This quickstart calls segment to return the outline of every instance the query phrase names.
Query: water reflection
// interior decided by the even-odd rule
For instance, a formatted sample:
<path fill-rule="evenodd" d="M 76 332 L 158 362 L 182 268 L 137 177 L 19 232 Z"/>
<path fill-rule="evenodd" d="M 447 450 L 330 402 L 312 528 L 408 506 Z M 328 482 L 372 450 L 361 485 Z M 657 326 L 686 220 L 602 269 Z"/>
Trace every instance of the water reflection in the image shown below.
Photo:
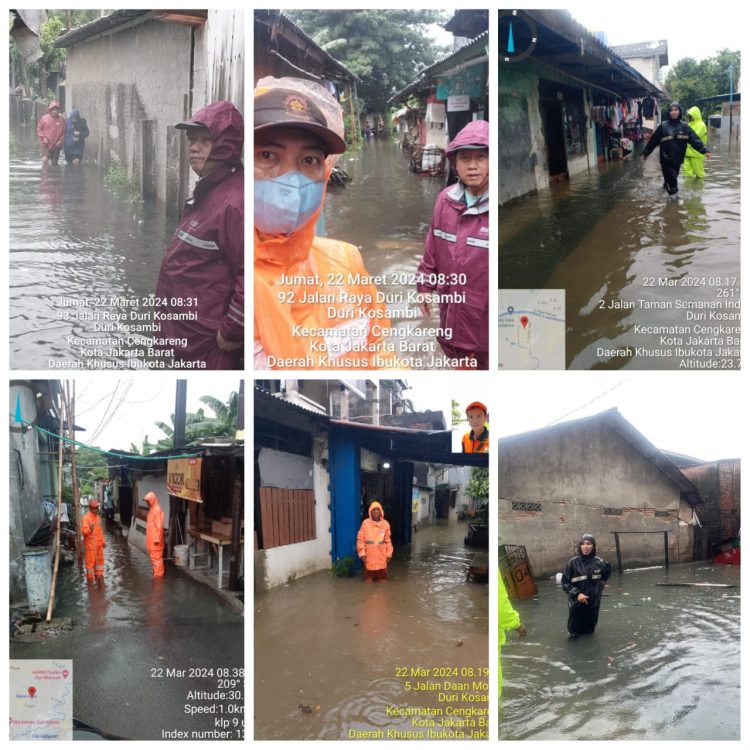
<path fill-rule="evenodd" d="M 617 161 L 500 210 L 500 287 L 515 289 L 566 289 L 567 367 L 575 369 L 618 368 L 660 369 L 680 367 L 685 358 L 642 326 L 692 326 L 682 302 L 721 303 L 721 311 L 735 312 L 734 303 L 739 303 L 740 277 L 740 154 L 718 141 L 711 146 L 716 156 L 708 162 L 706 180 L 681 177 L 679 197 L 668 198 L 662 189 L 658 159 Z M 726 355 L 728 367 L 738 367 L 740 358 Z M 739 337 L 739 321 L 726 323 L 737 328 L 734 337 Z M 712 356 L 693 356 L 704 363 Z"/>
<path fill-rule="evenodd" d="M 127 318 L 122 329 L 117 327 L 112 316 L 123 312 L 113 300 L 140 299 L 154 293 L 162 255 L 177 222 L 163 217 L 163 206 L 134 204 L 112 193 L 95 167 L 65 165 L 41 167 L 38 156 L 38 142 L 30 128 L 14 131 L 14 150 L 11 156 L 9 173 L 10 225 L 10 324 L 11 368 L 45 369 L 85 358 L 75 340 L 108 337 L 126 341 L 132 322 Z M 115 354 L 97 358 L 114 362 L 128 360 L 126 355 Z M 115 324 L 114 330 L 103 332 L 106 324 Z M 73 306 L 88 300 L 85 308 Z"/>
<path fill-rule="evenodd" d="M 432 708 L 439 705 L 435 691 L 407 691 L 398 668 L 453 666 L 477 670 L 487 667 L 488 586 L 465 581 L 474 552 L 463 546 L 465 523 L 420 529 L 410 547 L 396 549 L 386 583 L 364 583 L 361 577 L 342 579 L 320 572 L 270 591 L 255 593 L 255 739 L 348 739 L 350 730 L 361 731 L 392 730 L 416 732 L 411 716 L 387 716 L 388 706 Z M 283 642 L 283 653 L 276 647 Z"/>
<path fill-rule="evenodd" d="M 367 270 L 372 275 L 385 277 L 386 283 L 378 287 L 387 294 L 388 309 L 393 311 L 392 325 L 409 330 L 408 340 L 429 345 L 427 349 L 420 349 L 414 367 L 423 370 L 436 347 L 434 337 L 423 334 L 423 328 L 439 326 L 436 308 L 431 319 L 422 319 L 416 301 L 408 298 L 409 293 L 416 291 L 415 274 L 423 252 L 425 239 L 432 217 L 436 197 L 445 184 L 444 178 L 418 175 L 409 171 L 409 158 L 396 142 L 386 139 L 367 139 L 360 151 L 339 163 L 353 179 L 343 188 L 329 188 L 325 214 L 327 235 L 333 238 L 349 242 L 359 247 Z"/>
<path fill-rule="evenodd" d="M 658 584 L 705 583 L 739 586 L 739 568 L 699 563 L 613 574 L 603 600 L 596 634 L 573 640 L 567 639 L 565 596 L 553 581 L 540 581 L 538 597 L 514 604 L 529 632 L 526 642 L 509 639 L 503 650 L 503 702 L 500 727 L 501 739 L 572 740 L 576 739 L 713 740 L 739 739 L 740 589 L 711 586 L 667 586 Z"/>

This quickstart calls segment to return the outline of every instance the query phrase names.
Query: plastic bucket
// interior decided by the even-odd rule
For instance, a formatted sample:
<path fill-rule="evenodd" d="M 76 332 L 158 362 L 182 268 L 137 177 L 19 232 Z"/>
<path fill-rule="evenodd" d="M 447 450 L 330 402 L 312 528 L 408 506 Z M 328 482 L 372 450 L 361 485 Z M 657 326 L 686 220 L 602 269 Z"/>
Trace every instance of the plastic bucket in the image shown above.
<path fill-rule="evenodd" d="M 26 585 L 28 602 L 30 609 L 39 612 L 46 612 L 48 605 L 52 579 L 51 560 L 49 548 L 42 548 L 23 552 Z"/>
<path fill-rule="evenodd" d="M 189 545 L 175 545 L 174 550 L 174 558 L 176 566 L 185 567 L 188 565 L 189 559 L 188 550 L 189 552 Z"/>

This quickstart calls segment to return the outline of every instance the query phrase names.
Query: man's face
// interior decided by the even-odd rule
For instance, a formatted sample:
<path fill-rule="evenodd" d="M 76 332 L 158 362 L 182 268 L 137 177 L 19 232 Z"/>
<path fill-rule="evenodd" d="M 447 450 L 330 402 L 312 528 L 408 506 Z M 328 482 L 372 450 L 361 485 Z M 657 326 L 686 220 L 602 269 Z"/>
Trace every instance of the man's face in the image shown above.
<path fill-rule="evenodd" d="M 382 515 L 380 508 L 376 508 L 372 510 L 371 515 L 372 519 L 376 522 L 380 522 Z"/>
<path fill-rule="evenodd" d="M 298 171 L 310 179 L 319 182 L 324 181 L 326 172 L 325 163 L 326 155 L 323 142 L 312 134 L 292 127 L 282 127 L 265 130 L 255 135 L 254 160 L 254 179 L 273 179 L 289 172 Z"/>
<path fill-rule="evenodd" d="M 583 555 L 588 555 L 592 553 L 593 547 L 593 542 L 587 539 L 580 542 L 580 548 Z"/>
<path fill-rule="evenodd" d="M 213 143 L 209 130 L 206 128 L 191 128 L 186 131 L 189 144 L 189 162 L 192 169 L 200 176 L 204 176 L 216 168 L 218 162 L 211 161 L 209 157 L 212 149 Z"/>
<path fill-rule="evenodd" d="M 461 181 L 473 195 L 480 195 L 486 191 L 489 183 L 489 155 L 487 149 L 465 149 L 457 152 L 455 162 L 456 171 Z"/>
<path fill-rule="evenodd" d="M 59 113 L 60 111 L 58 107 L 54 107 L 50 109 L 50 114 L 54 117 L 56 117 Z"/>
<path fill-rule="evenodd" d="M 669 111 L 670 113 L 670 118 L 673 119 L 679 119 L 680 115 L 680 109 L 677 107 L 671 107 Z"/>
<path fill-rule="evenodd" d="M 467 413 L 467 419 L 470 426 L 476 436 L 482 432 L 486 419 L 484 411 L 478 408 L 472 408 Z"/>

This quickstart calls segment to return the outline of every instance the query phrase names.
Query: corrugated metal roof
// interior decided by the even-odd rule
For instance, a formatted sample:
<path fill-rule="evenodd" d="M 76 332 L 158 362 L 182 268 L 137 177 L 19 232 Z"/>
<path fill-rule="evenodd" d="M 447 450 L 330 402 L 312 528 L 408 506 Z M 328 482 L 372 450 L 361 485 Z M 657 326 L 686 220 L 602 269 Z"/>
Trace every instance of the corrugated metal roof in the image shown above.
<path fill-rule="evenodd" d="M 193 19 L 202 17 L 205 21 L 207 10 L 170 10 L 166 11 L 142 9 L 136 10 L 118 10 L 114 12 L 76 28 L 62 35 L 55 41 L 54 46 L 60 48 L 65 48 L 102 34 L 112 32 L 122 27 L 130 28 L 151 19 L 156 19 L 163 15 L 169 17 L 169 20 L 174 20 L 181 15 L 187 16 Z"/>
<path fill-rule="evenodd" d="M 319 54 L 323 57 L 346 78 L 359 82 L 362 80 L 349 70 L 339 61 L 321 48 L 319 44 L 300 27 L 297 23 L 287 16 L 280 10 L 256 10 L 254 16 L 256 19 L 265 17 L 269 21 L 275 20 L 280 22 L 292 29 L 309 45 L 313 46 Z"/>

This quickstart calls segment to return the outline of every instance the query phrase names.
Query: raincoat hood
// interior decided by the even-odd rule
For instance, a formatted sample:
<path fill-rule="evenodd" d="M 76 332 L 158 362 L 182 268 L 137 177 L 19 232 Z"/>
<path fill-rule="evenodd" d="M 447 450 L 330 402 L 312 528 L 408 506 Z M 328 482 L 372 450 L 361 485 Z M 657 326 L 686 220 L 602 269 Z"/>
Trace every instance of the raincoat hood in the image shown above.
<path fill-rule="evenodd" d="M 157 503 L 157 497 L 154 492 L 150 492 L 145 495 L 143 499 L 147 502 L 150 507 L 153 507 L 154 504 Z"/>
<path fill-rule="evenodd" d="M 683 109 L 680 103 L 676 101 L 672 101 L 669 106 L 670 111 L 673 107 L 677 107 L 679 110 L 679 118 L 682 118 L 683 114 Z M 671 115 L 669 115 L 669 119 L 671 119 Z"/>
<path fill-rule="evenodd" d="M 79 110 L 75 109 L 73 109 L 70 113 L 69 118 L 72 120 L 76 120 L 80 119 L 80 114 Z"/>
<path fill-rule="evenodd" d="M 373 501 L 370 505 L 368 511 L 368 515 L 370 519 L 374 521 L 372 518 L 372 513 L 374 509 L 379 509 L 381 512 L 381 521 L 385 520 L 385 516 L 382 505 L 377 501 Z"/>
<path fill-rule="evenodd" d="M 698 121 L 702 120 L 702 115 L 700 109 L 696 106 L 692 106 L 687 112 L 689 119 L 694 121 Z"/>
<path fill-rule="evenodd" d="M 589 558 L 596 556 L 596 542 L 594 536 L 588 533 L 584 533 L 580 538 L 576 547 L 576 553 L 582 557 Z M 593 545 L 591 553 L 588 555 L 583 555 L 580 545 L 585 540 L 591 541 Z"/>
<path fill-rule="evenodd" d="M 51 112 L 51 110 L 56 107 L 59 111 L 60 105 L 58 101 L 54 100 L 49 103 L 48 108 L 48 112 L 52 113 Z"/>
<path fill-rule="evenodd" d="M 471 122 L 464 127 L 449 144 L 446 150 L 446 155 L 450 156 L 454 155 L 457 151 L 464 149 L 489 149 L 489 123 L 484 120 L 477 120 Z"/>
<path fill-rule="evenodd" d="M 204 107 L 196 112 L 191 119 L 185 122 L 178 123 L 175 127 L 184 130 L 200 127 L 206 127 L 209 131 L 213 142 L 209 160 L 240 165 L 244 141 L 244 121 L 242 115 L 230 101 L 218 101 Z"/>

